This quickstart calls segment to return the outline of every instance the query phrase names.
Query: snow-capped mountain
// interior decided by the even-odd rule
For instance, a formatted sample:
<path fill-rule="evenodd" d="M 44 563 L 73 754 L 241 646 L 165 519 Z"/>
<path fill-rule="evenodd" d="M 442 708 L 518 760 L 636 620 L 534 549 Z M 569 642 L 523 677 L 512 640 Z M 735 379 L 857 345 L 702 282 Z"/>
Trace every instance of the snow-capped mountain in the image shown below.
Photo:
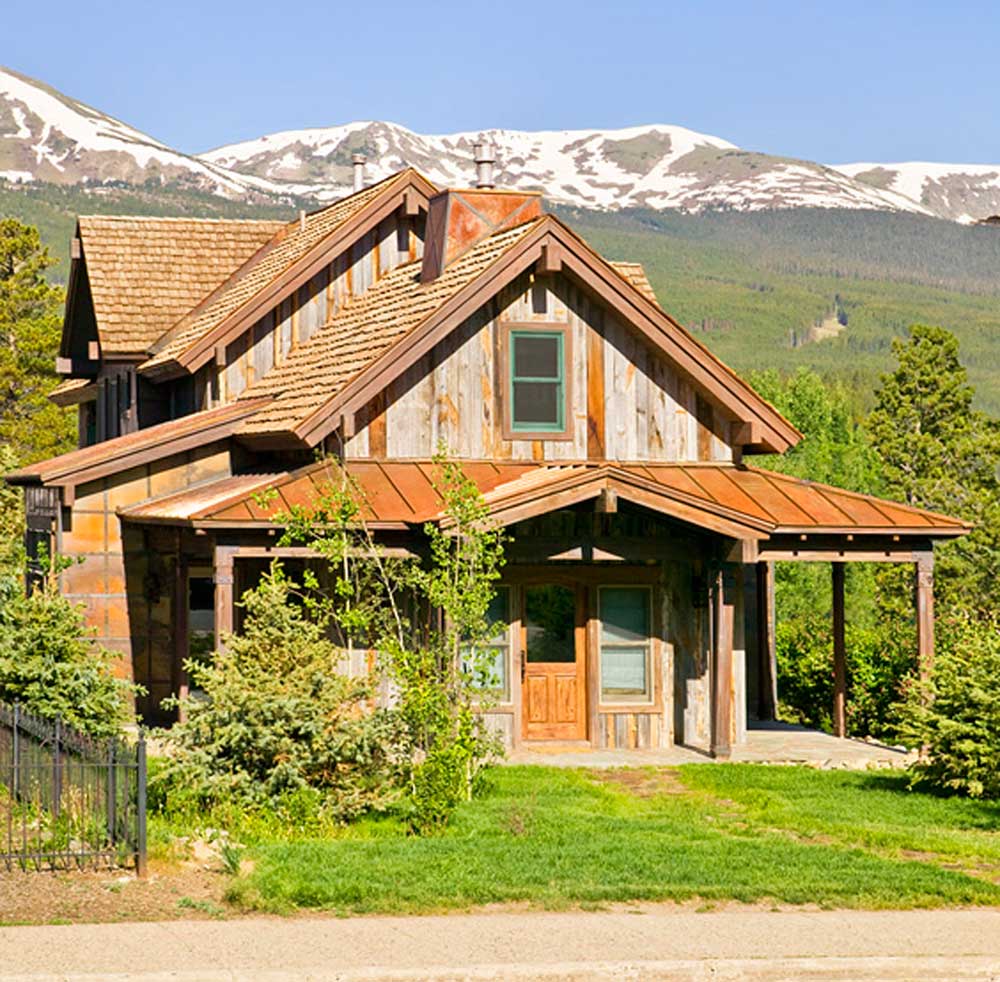
<path fill-rule="evenodd" d="M 1000 213 L 1000 167 L 935 164 L 849 164 L 836 167 L 744 150 L 721 138 L 670 125 L 651 125 L 626 129 L 528 132 L 508 130 L 485 131 L 497 148 L 497 182 L 502 187 L 542 190 L 553 202 L 591 209 L 647 208 L 698 211 L 721 208 L 747 210 L 810 207 L 903 211 L 968 221 Z M 277 133 L 196 155 L 182 153 L 108 115 L 14 71 L 0 68 L 0 180 L 8 182 L 46 182 L 98 188 L 111 184 L 145 184 L 150 180 L 247 201 L 332 200 L 351 190 L 351 153 L 364 152 L 368 158 L 367 179 L 372 182 L 406 165 L 414 165 L 442 185 L 469 184 L 474 180 L 473 148 L 478 132 L 426 136 L 389 122 L 357 122 L 339 126 Z"/>
<path fill-rule="evenodd" d="M 937 216 L 963 222 L 970 222 L 1000 213 L 1000 165 L 947 164 L 926 162 L 906 162 L 902 163 L 858 163 L 835 166 L 838 171 L 869 186 L 896 193 L 918 202 Z"/>
<path fill-rule="evenodd" d="M 498 184 L 503 187 L 543 190 L 551 201 L 586 208 L 614 209 L 626 207 L 676 208 L 694 212 L 721 207 L 749 210 L 779 207 L 810 206 L 925 211 L 922 206 L 894 192 L 867 185 L 823 165 L 745 151 L 725 140 L 677 126 L 654 125 L 624 129 L 528 132 L 505 130 L 484 131 L 498 150 Z M 201 154 L 202 159 L 238 172 L 277 182 L 312 186 L 318 196 L 340 195 L 350 187 L 350 154 L 361 150 L 369 157 L 369 177 L 378 179 L 410 163 L 441 184 L 471 183 L 474 173 L 472 151 L 478 132 L 425 136 L 386 122 L 356 122 L 344 126 L 283 132 Z"/>
<path fill-rule="evenodd" d="M 42 181 L 59 184 L 102 184 L 110 182 L 140 183 L 152 179 L 173 182 L 227 196 L 238 197 L 287 192 L 258 179 L 233 172 L 179 152 L 104 113 L 10 69 L 0 68 L 0 178 L 13 182 Z"/>

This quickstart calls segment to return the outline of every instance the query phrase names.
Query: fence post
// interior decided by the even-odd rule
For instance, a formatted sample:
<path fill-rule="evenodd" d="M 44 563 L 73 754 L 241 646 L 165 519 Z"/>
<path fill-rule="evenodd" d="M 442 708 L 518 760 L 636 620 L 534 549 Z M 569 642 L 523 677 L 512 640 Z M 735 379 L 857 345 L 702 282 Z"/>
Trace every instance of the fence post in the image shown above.
<path fill-rule="evenodd" d="M 137 804 L 136 815 L 137 825 L 136 848 L 136 872 L 139 877 L 145 878 L 147 874 L 147 844 L 146 831 L 147 783 L 147 760 L 145 736 L 140 732 L 136 753 L 137 775 Z"/>
<path fill-rule="evenodd" d="M 117 785 L 116 742 L 114 738 L 108 739 L 107 786 L 107 828 L 108 840 L 111 845 L 115 845 L 117 841 L 117 817 L 116 813 L 117 803 Z"/>
<path fill-rule="evenodd" d="M 57 820 L 60 816 L 61 806 L 62 778 L 60 746 L 61 730 L 61 717 L 57 716 L 54 725 L 53 777 L 52 810 L 53 815 Z"/>
<path fill-rule="evenodd" d="M 18 800 L 20 796 L 20 748 L 19 727 L 20 703 L 15 703 L 13 707 L 12 761 L 12 765 L 13 769 L 12 774 L 11 791 L 13 800 Z"/>

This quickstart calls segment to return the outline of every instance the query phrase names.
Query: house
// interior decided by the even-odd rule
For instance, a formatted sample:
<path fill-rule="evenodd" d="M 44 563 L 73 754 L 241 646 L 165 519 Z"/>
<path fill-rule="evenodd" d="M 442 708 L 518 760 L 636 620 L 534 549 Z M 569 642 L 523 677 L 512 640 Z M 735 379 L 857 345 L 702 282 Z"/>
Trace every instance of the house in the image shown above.
<path fill-rule="evenodd" d="M 272 556 L 302 563 L 301 551 L 278 548 L 274 515 L 315 498 L 331 466 L 343 466 L 365 492 L 375 534 L 400 546 L 420 544 L 423 524 L 440 516 L 430 460 L 441 441 L 476 483 L 511 540 L 497 611 L 511 627 L 496 643 L 503 693 L 489 720 L 511 745 L 534 740 L 584 741 L 596 746 L 649 748 L 685 743 L 724 758 L 745 737 L 748 720 L 774 715 L 773 563 L 787 560 L 831 563 L 835 603 L 836 727 L 844 733 L 844 563 L 876 560 L 913 566 L 922 664 L 933 658 L 933 544 L 968 531 L 957 519 L 758 469 L 752 455 L 783 453 L 801 439 L 794 427 L 663 310 L 638 264 L 608 262 L 543 206 L 540 195 L 493 188 L 489 156 L 480 153 L 480 178 L 475 188 L 441 189 L 410 168 L 291 223 L 123 217 L 80 218 L 75 238 L 55 401 L 79 408 L 79 449 L 7 476 L 25 489 L 31 549 L 42 543 L 79 561 L 61 573 L 61 590 L 82 603 L 101 643 L 121 653 L 121 668 L 149 691 L 138 707 L 148 722 L 168 722 L 162 698 L 187 689 L 184 661 L 211 650 L 234 626 L 234 603 Z"/>

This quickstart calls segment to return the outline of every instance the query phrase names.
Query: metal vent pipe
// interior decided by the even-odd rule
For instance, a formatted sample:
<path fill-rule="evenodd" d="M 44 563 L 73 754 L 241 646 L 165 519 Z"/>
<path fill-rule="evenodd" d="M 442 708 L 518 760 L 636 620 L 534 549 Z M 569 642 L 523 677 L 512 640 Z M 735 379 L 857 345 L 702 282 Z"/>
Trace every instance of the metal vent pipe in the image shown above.
<path fill-rule="evenodd" d="M 356 192 L 361 190 L 364 186 L 364 170 L 366 162 L 366 156 L 362 153 L 354 153 L 351 158 L 353 170 L 353 190 Z"/>
<path fill-rule="evenodd" d="M 474 147 L 474 158 L 477 172 L 476 187 L 482 189 L 489 189 L 495 187 L 494 170 L 496 159 L 495 148 L 491 140 L 484 134 L 480 134 L 479 138 Z"/>

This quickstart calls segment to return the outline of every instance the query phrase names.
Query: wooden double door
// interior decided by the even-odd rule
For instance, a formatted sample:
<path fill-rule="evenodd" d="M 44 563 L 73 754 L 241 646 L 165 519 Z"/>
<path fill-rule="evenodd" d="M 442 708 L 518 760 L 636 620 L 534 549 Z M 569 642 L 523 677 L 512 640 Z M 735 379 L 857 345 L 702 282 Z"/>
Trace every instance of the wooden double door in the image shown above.
<path fill-rule="evenodd" d="M 584 741 L 587 737 L 586 632 L 587 612 L 587 594 L 585 585 L 563 581 L 559 582 L 525 584 L 521 592 L 520 631 L 520 647 L 522 710 L 522 739 Z"/>

